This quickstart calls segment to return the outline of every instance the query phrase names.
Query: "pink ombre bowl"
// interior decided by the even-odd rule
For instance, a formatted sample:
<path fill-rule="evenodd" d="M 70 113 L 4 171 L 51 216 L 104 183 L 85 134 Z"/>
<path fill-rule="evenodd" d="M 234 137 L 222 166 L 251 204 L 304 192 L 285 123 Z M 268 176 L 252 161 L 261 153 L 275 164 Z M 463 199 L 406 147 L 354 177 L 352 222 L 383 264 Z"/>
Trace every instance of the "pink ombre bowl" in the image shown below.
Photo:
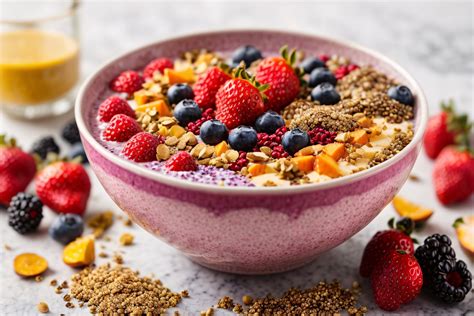
<path fill-rule="evenodd" d="M 263 274 L 281 272 L 299 267 L 313 260 L 320 254 L 339 245 L 364 228 L 391 200 L 405 182 L 417 158 L 427 119 L 427 102 L 420 87 L 412 77 L 396 63 L 377 53 L 354 44 L 317 36 L 275 31 L 246 30 L 204 33 L 158 42 L 131 52 L 116 59 L 103 66 L 85 82 L 78 96 L 75 113 L 84 146 L 92 168 L 105 189 L 118 206 L 136 222 L 149 232 L 179 250 L 192 260 L 204 266 L 221 271 L 245 274 Z M 198 48 L 204 48 L 227 53 L 244 44 L 253 44 L 265 53 L 275 53 L 284 44 L 303 50 L 308 54 L 336 54 L 349 57 L 353 62 L 363 65 L 369 64 L 410 87 L 416 98 L 415 136 L 411 143 L 393 158 L 371 169 L 324 183 L 298 186 L 289 188 L 267 187 L 222 187 L 189 182 L 160 174 L 112 154 L 95 139 L 92 132 L 94 115 L 90 111 L 112 92 L 107 89 L 111 79 L 123 70 L 143 68 L 150 60 L 159 56 L 177 58 L 182 52 Z"/>

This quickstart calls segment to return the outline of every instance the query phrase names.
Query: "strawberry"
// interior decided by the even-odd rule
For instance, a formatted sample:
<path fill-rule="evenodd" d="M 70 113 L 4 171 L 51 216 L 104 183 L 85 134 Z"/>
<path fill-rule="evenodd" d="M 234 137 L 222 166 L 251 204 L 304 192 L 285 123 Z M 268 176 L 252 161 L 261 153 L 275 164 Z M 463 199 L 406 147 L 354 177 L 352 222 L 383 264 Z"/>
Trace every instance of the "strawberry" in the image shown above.
<path fill-rule="evenodd" d="M 194 99 L 199 106 L 204 109 L 209 108 L 214 108 L 216 99 L 216 94 L 220 87 L 227 81 L 232 78 L 222 69 L 218 67 L 210 67 L 205 73 L 200 76 L 196 82 L 193 87 L 194 95 L 195 95 Z"/>
<path fill-rule="evenodd" d="M 134 112 L 126 100 L 124 100 L 117 96 L 110 96 L 100 104 L 98 111 L 98 117 L 101 122 L 108 122 L 117 114 L 123 114 L 133 118 L 135 118 L 135 114 Z"/>
<path fill-rule="evenodd" d="M 136 72 L 131 70 L 123 72 L 118 76 L 111 82 L 110 87 L 113 91 L 126 93 L 130 95 L 137 91 L 141 89 L 144 82 L 143 78 Z"/>
<path fill-rule="evenodd" d="M 91 188 L 91 184 L 87 173 L 81 164 L 76 162 L 57 161 L 50 164 L 40 171 L 36 177 L 36 192 L 41 201 L 47 206 L 57 213 L 70 213 L 82 215 L 85 211 Z"/>
<path fill-rule="evenodd" d="M 441 103 L 442 112 L 439 113 L 429 118 L 423 142 L 425 151 L 429 158 L 435 159 L 444 147 L 462 141 L 462 137 L 466 137 L 469 133 L 470 125 L 468 122 L 468 116 L 464 114 L 460 115 L 456 113 L 454 104 L 451 100 L 447 105 L 445 102 Z"/>
<path fill-rule="evenodd" d="M 409 235 L 413 231 L 414 224 L 410 219 L 397 222 L 395 229 L 393 224 L 394 220 L 392 218 L 389 222 L 389 226 L 392 229 L 377 232 L 365 247 L 360 266 L 360 275 L 364 277 L 369 277 L 376 266 L 384 260 L 385 256 L 394 250 L 402 250 L 409 254 L 414 254 L 414 244 Z"/>
<path fill-rule="evenodd" d="M 111 120 L 108 124 L 103 132 L 103 138 L 108 141 L 112 141 L 123 142 L 128 140 L 134 135 L 140 132 L 141 128 L 134 118 L 132 118 L 124 114 L 116 114 Z"/>
<path fill-rule="evenodd" d="M 441 203 L 445 205 L 463 201 L 469 198 L 474 190 L 474 159 L 473 155 L 469 150 L 458 148 L 454 146 L 448 146 L 442 150 L 435 162 L 433 174 L 433 178 L 436 194 Z"/>
<path fill-rule="evenodd" d="M 225 124 L 229 130 L 240 125 L 252 125 L 258 116 L 259 116 L 265 111 L 264 100 L 261 93 L 267 86 L 259 83 L 255 81 L 255 78 L 249 78 L 247 72 L 242 68 L 238 68 L 235 74 L 236 78 L 227 81 L 218 91 L 216 95 L 216 118 Z"/>
<path fill-rule="evenodd" d="M 36 170 L 36 166 L 34 158 L 29 154 L 16 147 L 16 141 L 13 139 L 6 139 L 6 135 L 0 135 L 0 204 L 8 205 L 12 197 L 18 193 L 24 191 L 34 177 Z"/>
<path fill-rule="evenodd" d="M 264 59 L 257 67 L 255 76 L 258 82 L 269 85 L 269 88 L 264 92 L 268 98 L 266 102 L 266 109 L 272 110 L 279 112 L 284 107 L 291 103 L 298 95 L 300 91 L 300 86 L 299 69 L 295 71 L 292 66 L 295 62 L 296 58 L 296 54 L 295 50 L 291 51 L 288 57 L 288 49 L 286 46 L 281 49 L 282 57 L 269 57 Z"/>
<path fill-rule="evenodd" d="M 391 311 L 397 310 L 400 306 L 409 302 L 416 298 L 420 293 L 423 283 L 423 276 L 421 268 L 416 259 L 413 255 L 400 250 L 391 250 L 387 255 L 384 261 L 378 264 L 371 275 L 371 284 L 375 302 L 382 310 Z"/>
<path fill-rule="evenodd" d="M 153 78 L 153 75 L 155 72 L 164 73 L 164 69 L 171 68 L 172 70 L 174 66 L 173 61 L 167 58 L 157 58 L 149 63 L 144 69 L 143 72 L 143 76 L 145 79 L 149 79 Z"/>
<path fill-rule="evenodd" d="M 127 158 L 133 161 L 138 162 L 146 162 L 156 160 L 156 149 L 158 145 L 164 142 L 162 136 L 158 137 L 147 132 L 140 132 L 129 139 L 122 150 L 122 154 Z"/>
<path fill-rule="evenodd" d="M 193 171 L 197 170 L 197 165 L 193 157 L 187 152 L 183 151 L 179 151 L 179 152 L 175 154 L 166 162 L 165 167 L 167 169 L 171 171 Z"/>

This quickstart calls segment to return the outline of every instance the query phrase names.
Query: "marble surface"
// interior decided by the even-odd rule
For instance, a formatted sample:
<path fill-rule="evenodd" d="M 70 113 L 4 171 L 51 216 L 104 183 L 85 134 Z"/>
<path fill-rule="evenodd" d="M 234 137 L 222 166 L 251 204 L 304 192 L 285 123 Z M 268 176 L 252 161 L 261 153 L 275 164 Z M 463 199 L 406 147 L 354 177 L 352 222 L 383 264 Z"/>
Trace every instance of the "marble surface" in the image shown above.
<path fill-rule="evenodd" d="M 438 102 L 452 97 L 463 111 L 473 111 L 474 36 L 473 23 L 473 6 L 471 2 L 440 3 L 422 2 L 315 2 L 151 2 L 127 1 L 117 2 L 96 1 L 84 3 L 81 14 L 83 72 L 86 76 L 108 59 L 143 44 L 164 38 L 199 31 L 235 28 L 274 28 L 328 35 L 354 41 L 379 51 L 399 62 L 420 82 L 429 100 L 431 112 L 436 112 Z M 198 266 L 136 226 L 128 227 L 117 221 L 108 233 L 113 241 L 97 243 L 106 245 L 106 252 L 111 254 L 116 250 L 124 250 L 125 264 L 141 271 L 144 275 L 153 273 L 173 290 L 188 289 L 191 296 L 178 306 L 182 315 L 194 315 L 216 303 L 219 297 L 229 295 L 239 299 L 243 295 L 262 296 L 270 292 L 279 295 L 291 286 L 308 287 L 322 279 L 339 279 L 347 287 L 356 279 L 364 286 L 361 302 L 369 307 L 370 315 L 384 315 L 373 303 L 369 283 L 358 276 L 358 266 L 364 246 L 375 232 L 384 228 L 387 220 L 396 214 L 391 206 L 387 206 L 373 222 L 347 242 L 320 257 L 312 263 L 298 270 L 271 276 L 240 276 L 220 273 Z M 87 309 L 65 309 L 64 303 L 48 284 L 51 279 L 66 280 L 74 271 L 61 262 L 62 247 L 47 236 L 47 228 L 54 215 L 48 209 L 38 232 L 22 237 L 8 227 L 5 212 L 0 210 L 0 263 L 0 315 L 35 315 L 38 301 L 47 301 L 53 314 L 79 315 L 87 314 Z M 424 230 L 415 234 L 419 240 L 435 232 L 444 233 L 454 238 L 454 230 L 450 227 L 455 218 L 473 212 L 474 199 L 450 208 L 443 207 L 436 199 L 431 182 L 432 163 L 422 153 L 413 171 L 421 181 L 408 181 L 401 191 L 403 196 L 434 209 L 435 213 Z M 58 128 L 72 116 L 68 115 L 59 118 L 32 122 L 18 121 L 0 113 L 0 131 L 14 134 L 26 149 L 37 136 L 58 133 Z M 429 296 L 422 295 L 409 305 L 404 306 L 392 315 L 474 315 L 474 296 L 471 292 L 463 303 L 453 306 L 448 306 L 434 302 Z M 48 258 L 50 267 L 42 283 L 21 279 L 12 271 L 12 261 L 15 254 L 32 250 Z M 93 192 L 88 209 L 88 215 L 107 209 L 120 213 L 91 172 Z M 135 245 L 125 248 L 118 246 L 118 238 L 123 231 L 135 234 Z M 454 247 L 459 258 L 465 260 L 473 271 L 473 264 L 454 240 Z M 3 249 L 3 243 L 13 247 L 10 251 Z M 217 315 L 231 314 L 220 310 Z M 99 258 L 98 263 L 108 260 Z"/>

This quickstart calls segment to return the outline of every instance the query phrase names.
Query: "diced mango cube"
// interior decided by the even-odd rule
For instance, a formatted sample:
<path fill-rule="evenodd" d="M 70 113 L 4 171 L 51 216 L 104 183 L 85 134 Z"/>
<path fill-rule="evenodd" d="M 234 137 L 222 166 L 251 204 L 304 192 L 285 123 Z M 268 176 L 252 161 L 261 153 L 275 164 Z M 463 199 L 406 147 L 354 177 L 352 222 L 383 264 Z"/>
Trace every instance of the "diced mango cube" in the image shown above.
<path fill-rule="evenodd" d="M 158 100 L 152 102 L 141 105 L 136 108 L 135 111 L 142 112 L 147 112 L 145 111 L 150 110 L 154 109 L 158 112 L 159 116 L 172 116 L 172 114 L 168 106 L 164 100 Z"/>
<path fill-rule="evenodd" d="M 357 121 L 358 125 L 364 128 L 368 128 L 372 126 L 373 125 L 373 121 L 369 118 L 364 116 L 358 120 Z"/>
<path fill-rule="evenodd" d="M 174 136 L 178 138 L 179 138 L 186 133 L 186 130 L 182 127 L 179 125 L 173 125 L 169 130 L 169 134 L 170 136 Z"/>
<path fill-rule="evenodd" d="M 352 144 L 356 144 L 363 145 L 367 143 L 369 139 L 366 131 L 361 129 L 362 130 L 357 130 L 350 133 L 351 141 Z"/>
<path fill-rule="evenodd" d="M 343 143 L 332 143 L 325 145 L 323 149 L 323 152 L 328 155 L 336 161 L 343 157 L 346 152 L 345 147 Z"/>
<path fill-rule="evenodd" d="M 265 174 L 266 166 L 265 164 L 252 164 L 248 167 L 248 171 L 251 176 L 256 176 L 260 175 Z"/>
<path fill-rule="evenodd" d="M 221 142 L 215 146 L 215 153 L 217 157 L 221 156 L 221 154 L 225 153 L 229 148 L 227 142 L 225 141 L 223 141 Z"/>
<path fill-rule="evenodd" d="M 332 178 L 336 178 L 342 176 L 343 174 L 338 165 L 336 161 L 328 155 L 326 154 L 321 154 L 316 157 L 315 164 L 315 168 L 318 173 L 324 175 L 328 176 Z"/>
<path fill-rule="evenodd" d="M 313 171 L 314 167 L 315 156 L 298 156 L 300 157 L 296 157 L 292 158 L 292 161 L 297 165 L 299 170 L 306 173 Z"/>
<path fill-rule="evenodd" d="M 164 77 L 166 82 L 171 85 L 173 84 L 180 83 L 192 83 L 195 81 L 195 77 L 193 69 L 190 67 L 182 70 L 166 69 L 164 71 Z"/>

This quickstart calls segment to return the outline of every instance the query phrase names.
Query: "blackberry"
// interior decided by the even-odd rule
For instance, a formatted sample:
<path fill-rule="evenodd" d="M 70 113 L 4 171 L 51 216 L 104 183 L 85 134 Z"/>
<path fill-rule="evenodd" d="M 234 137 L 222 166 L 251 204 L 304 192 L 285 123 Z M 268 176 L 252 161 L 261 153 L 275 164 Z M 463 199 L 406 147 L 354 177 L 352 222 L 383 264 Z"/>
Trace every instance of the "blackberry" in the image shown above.
<path fill-rule="evenodd" d="M 62 138 L 72 145 L 77 143 L 81 141 L 78 128 L 76 123 L 75 120 L 73 120 L 69 122 L 63 127 L 61 134 Z"/>
<path fill-rule="evenodd" d="M 43 205 L 41 201 L 36 196 L 26 193 L 21 192 L 12 198 L 10 205 L 7 211 L 8 213 L 8 222 L 11 227 L 20 234 L 24 234 L 36 230 L 40 223 L 43 217 L 42 210 Z"/>
<path fill-rule="evenodd" d="M 60 150 L 59 146 L 57 144 L 52 136 L 47 136 L 40 139 L 33 143 L 31 150 L 31 153 L 36 154 L 42 159 L 46 158 L 48 153 L 52 152 L 53 153 L 59 154 Z"/>
<path fill-rule="evenodd" d="M 470 290 L 472 285 L 472 277 L 465 263 L 461 260 L 457 261 L 454 249 L 451 246 L 451 240 L 445 235 L 435 234 L 426 238 L 423 244 L 416 249 L 415 255 L 423 271 L 424 286 L 432 291 L 435 296 L 447 303 L 461 302 Z"/>

